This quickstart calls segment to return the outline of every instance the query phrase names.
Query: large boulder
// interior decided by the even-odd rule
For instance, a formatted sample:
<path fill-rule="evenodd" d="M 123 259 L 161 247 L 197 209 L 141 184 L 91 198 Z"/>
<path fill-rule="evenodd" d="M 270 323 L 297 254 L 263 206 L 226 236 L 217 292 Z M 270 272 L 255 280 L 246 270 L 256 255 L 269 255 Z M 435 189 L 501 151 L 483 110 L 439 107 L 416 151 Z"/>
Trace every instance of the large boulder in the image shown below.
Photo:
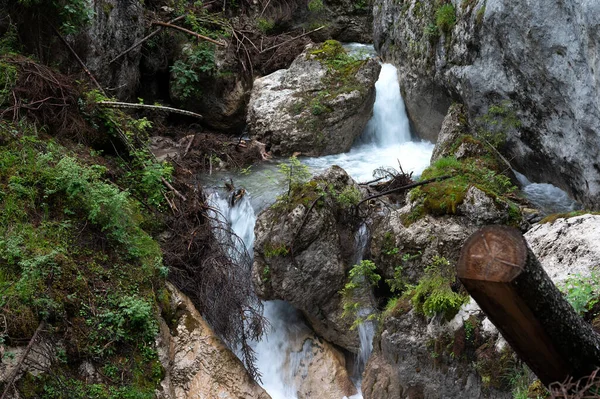
<path fill-rule="evenodd" d="M 342 298 L 339 292 L 345 285 L 348 272 L 355 262 L 355 238 L 359 230 L 359 224 L 348 206 L 357 202 L 361 195 L 357 185 L 340 167 L 334 166 L 321 175 L 301 186 L 295 188 L 287 199 L 279 201 L 259 215 L 255 227 L 256 238 L 254 248 L 253 282 L 259 296 L 265 299 L 279 299 L 286 300 L 302 312 L 318 335 L 335 344 L 354 352 L 359 350 L 358 331 L 351 329 L 354 319 L 343 316 Z"/>
<path fill-rule="evenodd" d="M 190 300 L 169 283 L 170 303 L 167 312 L 169 316 L 169 326 L 165 320 L 161 322 L 157 346 L 159 350 L 159 357 L 165 371 L 165 376 L 157 393 L 158 399 L 187 399 L 195 398 L 220 399 L 227 398 L 270 399 L 270 397 L 250 376 L 239 359 L 226 347 L 198 312 Z"/>
<path fill-rule="evenodd" d="M 480 120 L 482 125 L 503 136 L 506 154 L 517 170 L 525 171 L 531 180 L 551 183 L 563 189 L 587 207 L 600 208 L 600 168 L 597 161 L 600 155 L 599 133 L 600 119 L 599 52 L 600 3 L 578 0 L 566 4 L 561 1 L 536 1 L 480 0 L 467 2 L 457 0 L 441 5 L 435 2 L 376 0 L 374 10 L 374 42 L 383 58 L 397 66 L 408 112 L 418 133 L 429 138 L 437 135 L 451 99 L 458 99 L 465 104 L 471 117 Z"/>
<path fill-rule="evenodd" d="M 344 152 L 350 149 L 355 139 L 361 134 L 370 118 L 375 97 L 374 85 L 381 67 L 374 59 L 360 60 L 349 56 L 337 41 L 328 41 L 320 46 L 308 45 L 303 53 L 285 70 L 280 70 L 261 78 L 255 80 L 248 108 L 247 121 L 250 134 L 260 141 L 267 144 L 267 149 L 278 155 L 289 155 L 298 152 L 311 156 L 317 156 Z"/>
<path fill-rule="evenodd" d="M 559 218 L 552 222 L 536 224 L 524 235 L 530 247 L 552 280 L 556 283 L 578 275 L 582 277 L 588 277 L 592 272 L 600 270 L 600 244 L 598 240 L 600 236 L 600 215 L 587 214 L 579 216 L 564 218 Z"/>

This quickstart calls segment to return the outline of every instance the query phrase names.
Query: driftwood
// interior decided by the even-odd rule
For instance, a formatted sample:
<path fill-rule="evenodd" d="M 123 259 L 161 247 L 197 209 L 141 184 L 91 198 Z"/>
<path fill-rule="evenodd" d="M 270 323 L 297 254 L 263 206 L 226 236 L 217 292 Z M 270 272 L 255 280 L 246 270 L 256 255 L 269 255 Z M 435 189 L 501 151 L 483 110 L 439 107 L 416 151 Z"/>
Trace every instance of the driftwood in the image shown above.
<path fill-rule="evenodd" d="M 13 384 L 23 364 L 27 358 L 31 350 L 39 335 L 45 326 L 45 322 L 42 321 L 38 326 L 34 334 L 30 340 L 21 357 L 18 361 L 10 376 L 8 378 L 2 395 L 0 399 L 9 399 L 9 393 L 12 389 Z"/>
<path fill-rule="evenodd" d="M 194 36 L 199 39 L 203 40 L 208 41 L 217 45 L 221 46 L 226 47 L 226 44 L 215 40 L 192 31 L 177 25 L 172 24 L 167 22 L 168 23 L 157 21 L 153 21 L 152 24 L 179 30 Z"/>
<path fill-rule="evenodd" d="M 403 186 L 394 188 L 374 195 L 368 197 L 360 201 L 357 205 L 357 207 L 366 202 L 370 200 L 374 199 L 400 191 L 403 191 L 434 182 L 441 181 L 448 179 L 455 176 L 450 175 L 442 176 L 422 181 Z"/>
<path fill-rule="evenodd" d="M 161 180 L 166 187 L 168 188 L 176 195 L 184 201 L 187 201 L 187 198 L 183 195 L 170 184 L 167 180 L 162 177 L 161 176 Z"/>
<path fill-rule="evenodd" d="M 162 31 L 163 25 L 158 28 L 140 40 L 118 55 L 113 59 L 109 63 L 110 65 L 131 51 Z M 185 14 L 175 18 L 167 22 L 170 24 L 172 24 L 184 18 L 185 18 Z"/>
<path fill-rule="evenodd" d="M 162 106 L 143 104 L 120 102 L 108 101 L 100 101 L 96 103 L 105 107 L 114 108 L 122 108 L 143 109 L 163 111 L 189 116 L 201 119 L 204 117 L 199 114 L 190 111 L 178 109 L 172 107 Z"/>
<path fill-rule="evenodd" d="M 546 385 L 569 378 L 578 379 L 591 374 L 600 364 L 600 336 L 575 311 L 552 282 L 518 230 L 505 226 L 487 226 L 471 235 L 464 245 L 457 266 L 457 275 L 467 290 L 519 356 Z"/>

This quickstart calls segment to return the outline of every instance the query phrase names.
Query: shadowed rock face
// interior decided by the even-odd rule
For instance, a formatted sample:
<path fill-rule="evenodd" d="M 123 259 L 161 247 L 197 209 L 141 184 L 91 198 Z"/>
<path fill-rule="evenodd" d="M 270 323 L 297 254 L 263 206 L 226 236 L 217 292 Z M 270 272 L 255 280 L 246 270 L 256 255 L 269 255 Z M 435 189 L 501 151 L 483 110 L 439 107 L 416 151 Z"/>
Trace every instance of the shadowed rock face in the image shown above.
<path fill-rule="evenodd" d="M 256 239 L 254 247 L 253 282 L 258 295 L 264 299 L 284 299 L 301 311 L 317 334 L 330 342 L 354 352 L 359 352 L 359 339 L 357 329 L 351 329 L 353 317 L 344 317 L 340 291 L 346 282 L 347 274 L 354 262 L 354 237 L 359 227 L 357 223 L 348 222 L 345 218 L 351 219 L 351 210 L 339 209 L 332 198 L 326 195 L 320 200 L 319 187 L 325 187 L 329 191 L 341 192 L 345 187 L 353 187 L 359 192 L 358 186 L 341 168 L 334 166 L 307 184 L 304 194 L 293 195 L 288 208 L 276 205 L 262 212 L 258 217 L 255 229 Z M 312 206 L 313 200 L 321 202 Z"/>
<path fill-rule="evenodd" d="M 435 5 L 414 0 L 402 3 L 385 0 L 377 0 L 374 9 L 374 42 L 384 59 L 397 65 L 408 111 L 418 133 L 423 137 L 432 138 L 439 131 L 444 113 L 452 98 L 463 102 L 473 120 L 490 114 L 490 107 L 510 106 L 518 123 L 508 129 L 506 151 L 517 169 L 525 172 L 532 180 L 552 183 L 564 189 L 587 207 L 600 208 L 600 86 L 600 3 L 578 0 L 566 3 L 559 1 L 534 1 L 482 0 L 466 3 L 454 0 L 457 24 L 447 32 L 436 30 Z"/>
<path fill-rule="evenodd" d="M 255 80 L 248 109 L 247 121 L 250 133 L 258 140 L 267 144 L 267 149 L 278 155 L 290 155 L 297 151 L 310 156 L 317 156 L 344 152 L 350 149 L 354 141 L 362 132 L 371 116 L 375 95 L 374 85 L 381 66 L 374 60 L 365 60 L 355 73 L 333 71 L 312 53 L 320 48 L 309 44 L 306 49 L 292 64 L 289 69 L 277 71 L 260 79 Z"/>

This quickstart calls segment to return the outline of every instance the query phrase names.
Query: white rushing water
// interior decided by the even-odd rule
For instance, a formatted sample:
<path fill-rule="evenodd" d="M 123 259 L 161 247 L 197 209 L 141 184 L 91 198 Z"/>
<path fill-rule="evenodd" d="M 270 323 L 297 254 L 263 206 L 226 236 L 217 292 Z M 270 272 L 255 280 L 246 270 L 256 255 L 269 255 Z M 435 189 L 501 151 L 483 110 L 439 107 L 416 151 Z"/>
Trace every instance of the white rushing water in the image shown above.
<path fill-rule="evenodd" d="M 333 165 L 341 166 L 357 181 L 371 181 L 375 169 L 382 166 L 398 168 L 399 162 L 405 172 L 413 172 L 416 177 L 428 166 L 433 147 L 432 143 L 411 141 L 408 119 L 400 93 L 396 68 L 389 64 L 384 64 L 376 85 L 376 97 L 372 117 L 363 135 L 348 153 L 312 158 L 301 159 L 315 174 Z M 304 357 L 308 348 L 298 349 L 298 339 L 306 335 L 308 330 L 297 310 L 287 303 L 279 301 L 269 301 L 264 303 L 264 315 L 270 323 L 270 328 L 261 341 L 253 345 L 257 355 L 257 366 L 262 375 L 262 385 L 273 399 L 297 399 L 294 376 L 301 372 Z M 210 202 L 230 224 L 233 230 L 244 242 L 250 253 L 253 253 L 255 215 L 267 205 L 273 202 L 284 186 L 276 175 L 277 162 L 254 168 L 248 176 L 236 176 L 235 183 L 246 188 L 247 194 L 233 206 L 216 192 L 210 196 Z M 375 327 L 371 321 L 360 324 L 358 330 L 361 346 L 354 368 L 360 372 L 364 367 L 372 350 L 372 343 Z M 363 225 L 356 237 L 356 263 L 363 259 L 368 239 L 367 230 Z M 368 316 L 373 310 L 366 308 L 361 310 L 361 316 Z M 356 384 L 360 389 L 360 376 L 356 376 Z M 351 399 L 362 398 L 360 392 Z M 359 45 L 358 50 L 365 51 Z"/>
<path fill-rule="evenodd" d="M 527 179 L 527 177 L 517 171 L 513 171 L 522 186 L 522 190 L 528 200 L 544 214 L 559 213 L 563 213 L 581 209 L 581 205 L 567 195 L 567 193 L 552 184 L 544 183 L 533 183 Z"/>

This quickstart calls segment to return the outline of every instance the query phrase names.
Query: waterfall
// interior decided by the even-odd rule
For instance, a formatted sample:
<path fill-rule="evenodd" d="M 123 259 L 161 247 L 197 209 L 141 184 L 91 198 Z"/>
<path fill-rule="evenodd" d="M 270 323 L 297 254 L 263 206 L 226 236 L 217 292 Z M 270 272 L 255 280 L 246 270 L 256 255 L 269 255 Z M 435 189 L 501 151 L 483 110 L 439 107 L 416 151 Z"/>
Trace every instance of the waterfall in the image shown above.
<path fill-rule="evenodd" d="M 406 173 L 412 171 L 416 177 L 428 166 L 433 147 L 432 143 L 410 141 L 409 124 L 397 79 L 396 67 L 383 63 L 379 79 L 376 84 L 376 99 L 372 116 L 363 134 L 348 153 L 301 160 L 316 174 L 335 164 L 345 169 L 357 181 L 371 180 L 373 170 L 381 166 L 398 167 L 398 161 Z M 304 323 L 297 310 L 287 303 L 280 301 L 269 301 L 264 303 L 264 315 L 269 322 L 270 327 L 260 342 L 253 344 L 257 357 L 257 366 L 262 375 L 262 385 L 273 399 L 297 399 L 294 377 L 304 372 L 302 366 L 307 349 L 304 345 L 300 348 L 291 345 L 311 331 Z M 217 193 L 210 194 L 209 203 L 219 211 L 213 217 L 224 223 L 229 223 L 232 229 L 243 241 L 251 255 L 253 250 L 255 215 L 265 205 L 267 197 L 273 201 L 280 192 L 281 185 L 267 183 L 264 168 L 276 169 L 275 165 L 261 166 L 247 176 L 235 176 L 236 183 L 245 186 L 247 194 L 234 204 Z M 360 350 L 357 356 L 355 369 L 361 373 L 371 353 L 375 327 L 371 321 L 365 321 L 358 326 Z M 366 225 L 362 225 L 355 236 L 355 263 L 361 262 L 366 252 L 368 243 L 368 231 Z M 365 318 L 375 310 L 366 307 L 358 312 Z M 351 399 L 362 399 L 360 392 Z M 360 374 L 355 381 L 360 389 Z M 253 200 L 251 195 L 254 191 L 257 197 Z"/>
<path fill-rule="evenodd" d="M 372 143 L 380 147 L 400 144 L 405 143 L 410 141 L 410 126 L 401 94 L 397 74 L 397 70 L 392 64 L 382 64 L 381 71 L 378 80 L 375 85 L 376 91 L 376 98 L 373 109 L 373 115 L 371 119 L 368 123 L 361 139 L 365 143 Z"/>

